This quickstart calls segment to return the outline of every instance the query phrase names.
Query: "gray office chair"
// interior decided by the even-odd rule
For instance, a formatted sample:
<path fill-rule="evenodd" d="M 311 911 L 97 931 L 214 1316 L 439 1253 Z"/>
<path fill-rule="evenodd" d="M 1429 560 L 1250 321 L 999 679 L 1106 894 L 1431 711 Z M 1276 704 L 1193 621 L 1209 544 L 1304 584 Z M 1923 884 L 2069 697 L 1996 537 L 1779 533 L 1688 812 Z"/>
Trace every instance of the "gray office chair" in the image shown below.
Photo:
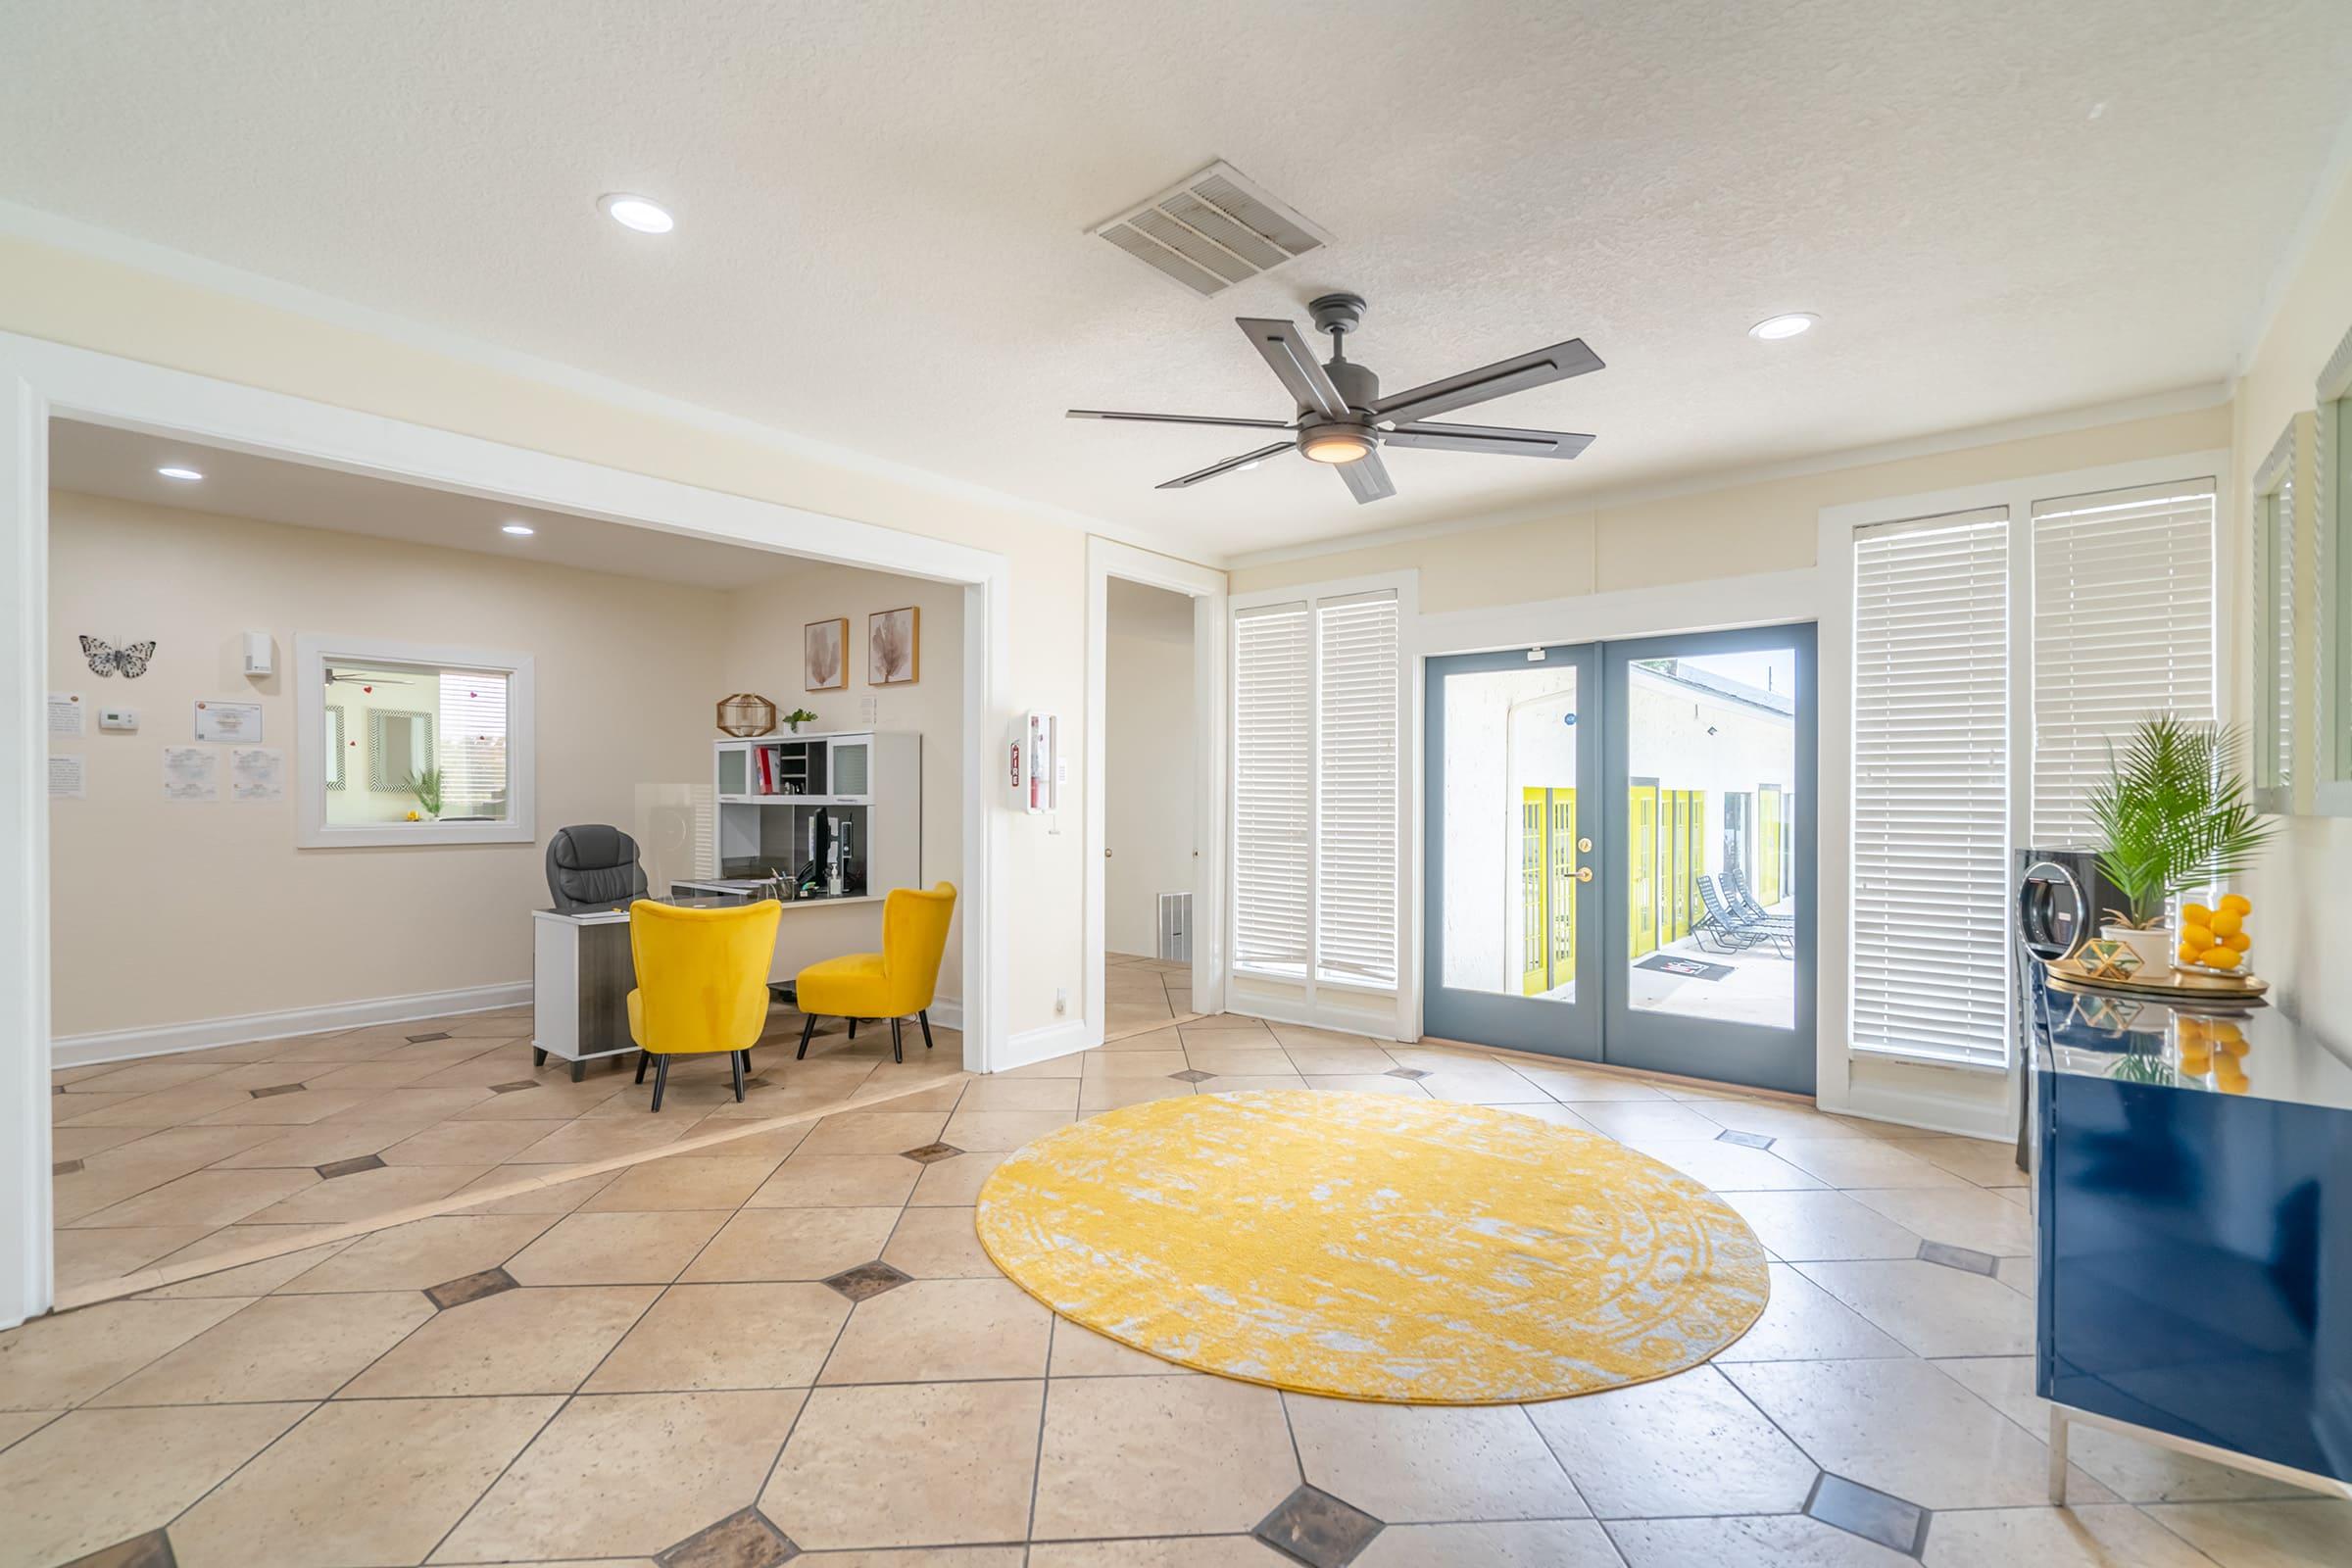
<path fill-rule="evenodd" d="M 563 914 L 610 906 L 648 896 L 648 881 L 640 862 L 638 845 L 630 835 L 607 824 L 562 827 L 552 838 L 546 854 L 546 873 L 555 910 Z"/>

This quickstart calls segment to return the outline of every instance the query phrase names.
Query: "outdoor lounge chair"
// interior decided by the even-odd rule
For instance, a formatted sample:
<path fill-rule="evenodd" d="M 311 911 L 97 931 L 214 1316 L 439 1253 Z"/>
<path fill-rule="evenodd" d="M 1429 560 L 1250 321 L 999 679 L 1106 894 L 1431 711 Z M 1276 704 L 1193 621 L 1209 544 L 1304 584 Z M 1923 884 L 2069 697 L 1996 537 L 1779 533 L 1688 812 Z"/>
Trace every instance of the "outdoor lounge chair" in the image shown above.
<path fill-rule="evenodd" d="M 1737 914 L 1743 914 L 1752 922 L 1760 922 L 1775 930 L 1793 931 L 1793 916 L 1773 914 L 1755 899 L 1746 886 L 1742 872 L 1735 867 L 1728 867 L 1718 876 L 1718 885 L 1730 908 Z"/>
<path fill-rule="evenodd" d="M 1711 938 L 1719 952 L 1734 953 L 1768 944 L 1779 956 L 1786 958 L 1788 955 L 1783 933 L 1738 914 L 1728 905 L 1713 876 L 1702 874 L 1695 881 L 1707 916 L 1693 931 L 1703 949 Z"/>

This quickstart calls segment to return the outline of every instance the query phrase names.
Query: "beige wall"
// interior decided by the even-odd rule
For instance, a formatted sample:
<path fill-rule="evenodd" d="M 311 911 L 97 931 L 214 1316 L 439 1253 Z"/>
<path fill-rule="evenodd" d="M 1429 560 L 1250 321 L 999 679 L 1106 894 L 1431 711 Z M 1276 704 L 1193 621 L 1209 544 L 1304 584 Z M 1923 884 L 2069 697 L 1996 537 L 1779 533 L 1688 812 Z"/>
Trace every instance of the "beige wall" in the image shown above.
<path fill-rule="evenodd" d="M 54 747 L 85 756 L 88 799 L 52 802 L 53 1029 L 61 1037 L 523 981 L 531 976 L 530 909 L 546 906 L 542 845 L 556 826 L 577 822 L 633 823 L 640 785 L 708 782 L 711 708 L 727 595 L 491 557 L 61 492 L 52 497 L 50 688 L 139 710 L 137 734 L 99 734 Z M 301 632 L 478 645 L 532 654 L 536 679 L 537 844 L 296 850 L 294 643 Z M 265 744 L 286 753 L 288 796 L 276 804 L 166 804 L 159 788 L 163 747 L 191 744 L 192 704 L 213 699 L 260 702 Z M 151 670 L 137 681 L 91 676 L 74 641 L 81 632 L 157 641 Z M 241 634 L 258 629 L 276 641 L 276 675 L 251 679 L 241 672 Z"/>
<path fill-rule="evenodd" d="M 0 328 L 516 446 L 951 541 L 1002 554 L 1010 564 L 1009 675 L 1017 704 L 1060 712 L 1071 772 L 1065 803 L 1074 822 L 1084 800 L 1085 542 L 1081 531 L 1007 499 L 921 480 L 721 420 L 698 422 L 578 391 L 386 335 L 342 324 L 29 241 L 0 238 Z M 1036 816 L 1011 820 L 1005 876 L 1019 897 L 1022 916 L 1006 933 L 1009 1023 L 1014 1034 L 1083 1016 L 1083 836 Z M 822 518 L 775 544 L 823 547 Z M 1009 731 L 1010 708 L 987 715 L 990 735 Z M 1054 1012 L 1057 988 L 1072 999 L 1067 1020 Z"/>
<path fill-rule="evenodd" d="M 779 582 L 728 594 L 719 678 L 714 693 L 749 691 L 768 697 L 784 714 L 803 707 L 818 715 L 808 731 L 867 729 L 862 703 L 870 698 L 875 706 L 872 729 L 919 732 L 923 745 L 921 883 L 962 883 L 962 804 L 963 590 L 958 586 L 843 567 L 814 564 L 793 570 Z M 881 908 L 870 905 L 839 908 L 796 907 L 786 911 L 779 938 L 776 973 L 780 977 L 819 958 L 880 947 Z M 868 683 L 865 645 L 868 612 L 911 606 L 919 610 L 919 679 L 878 688 Z M 806 692 L 802 635 L 807 621 L 845 617 L 850 621 L 848 688 L 825 692 Z M 960 906 L 940 976 L 938 996 L 961 1002 Z"/>
<path fill-rule="evenodd" d="M 1158 894 L 1195 889 L 1196 808 L 1193 600 L 1184 595 L 1113 577 L 1108 584 L 1105 683 L 1105 944 L 1108 952 L 1151 955 L 1156 952 Z"/>
<path fill-rule="evenodd" d="M 2250 487 L 2254 467 L 2265 459 L 2293 415 L 2313 408 L 2318 375 L 2352 325 L 2352 176 L 2336 189 L 2237 388 L 2233 449 L 2236 478 L 2231 538 L 2239 625 L 2251 629 Z M 2352 968 L 2344 962 L 2352 938 L 2352 818 L 2300 816 L 2284 819 L 2278 843 L 2247 889 L 2257 907 L 2249 928 L 2256 936 L 2256 968 L 2279 983 L 2279 1003 L 2347 1045 L 2352 1042 Z M 2307 759 L 2318 755 L 2318 649 L 2300 648 L 2296 680 L 2305 698 L 2297 717 L 2294 756 Z M 2226 648 L 2241 712 L 2251 712 L 2250 633 Z M 2318 583 L 2307 570 L 2298 586 L 2295 625 L 2316 625 Z M 2299 564 L 2316 560 L 2308 538 L 2296 554 Z"/>
<path fill-rule="evenodd" d="M 1638 502 L 1564 509 L 1546 517 L 1242 568 L 1232 575 L 1235 594 L 1410 568 L 1420 572 L 1420 609 L 1426 614 L 1815 566 L 1822 508 L 2226 447 L 2230 440 L 2230 409 L 2219 403 L 2206 409 L 1965 447 L 1938 453 Z"/>

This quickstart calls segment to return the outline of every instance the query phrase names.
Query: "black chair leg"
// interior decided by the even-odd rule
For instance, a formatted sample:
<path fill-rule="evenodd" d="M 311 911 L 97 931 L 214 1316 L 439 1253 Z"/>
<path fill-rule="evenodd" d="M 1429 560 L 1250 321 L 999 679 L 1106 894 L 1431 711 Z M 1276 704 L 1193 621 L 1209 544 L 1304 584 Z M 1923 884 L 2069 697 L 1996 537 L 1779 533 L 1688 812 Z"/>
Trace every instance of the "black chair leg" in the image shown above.
<path fill-rule="evenodd" d="M 855 1017 L 847 1018 L 848 1032 L 848 1038 L 853 1042 L 856 1037 L 858 1019 Z"/>
<path fill-rule="evenodd" d="M 892 1046 L 894 1062 L 904 1063 L 902 1035 L 903 1031 L 903 1019 L 895 1017 L 890 1020 L 892 1035 Z"/>
<path fill-rule="evenodd" d="M 641 1050 L 636 1066 L 635 1082 L 640 1085 L 644 1084 L 646 1072 L 650 1057 L 650 1053 Z"/>
<path fill-rule="evenodd" d="M 927 1008 L 918 1010 L 918 1020 L 920 1024 L 926 1050 L 933 1049 L 933 1040 L 927 1014 Z"/>
<path fill-rule="evenodd" d="M 745 1084 L 744 1053 L 738 1052 L 730 1054 L 734 1098 L 737 1102 L 743 1102 Z"/>
<path fill-rule="evenodd" d="M 547 1059 L 548 1052 L 543 1048 L 533 1047 L 534 1067 L 544 1065 Z"/>
<path fill-rule="evenodd" d="M 666 1053 L 656 1064 L 651 1109 L 657 1113 L 661 1110 L 670 1057 Z"/>
<path fill-rule="evenodd" d="M 805 1059 L 811 1039 L 817 1023 L 817 1015 L 809 1014 L 805 1016 L 804 1027 L 795 1059 Z"/>

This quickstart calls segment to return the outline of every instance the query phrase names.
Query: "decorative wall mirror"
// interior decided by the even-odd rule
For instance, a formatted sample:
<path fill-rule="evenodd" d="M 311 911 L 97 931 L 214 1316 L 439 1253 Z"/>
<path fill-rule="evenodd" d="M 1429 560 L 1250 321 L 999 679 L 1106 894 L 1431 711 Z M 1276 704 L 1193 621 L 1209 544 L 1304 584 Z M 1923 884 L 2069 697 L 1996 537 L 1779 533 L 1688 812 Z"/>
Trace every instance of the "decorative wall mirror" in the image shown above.
<path fill-rule="evenodd" d="M 369 712 L 369 789 L 386 794 L 406 790 L 411 779 L 432 767 L 434 751 L 433 714 L 427 712 L 372 709 Z"/>
<path fill-rule="evenodd" d="M 2295 811 L 2298 777 L 2309 771 L 2309 759 L 2298 756 L 2297 710 L 2309 701 L 2297 671 L 2310 663 L 2302 655 L 2310 634 L 2309 600 L 2298 603 L 2298 579 L 2309 577 L 2307 535 L 2297 524 L 2311 506 L 2314 416 L 2307 413 L 2295 415 L 2254 475 L 2251 504 L 2255 660 L 2253 746 L 2254 803 L 2259 809 L 2279 814 Z"/>
<path fill-rule="evenodd" d="M 2315 771 L 2312 808 L 2324 814 L 2352 815 L 2352 628 L 2345 623 L 2352 614 L 2352 331 L 2348 331 L 2320 376 L 2316 387 L 2314 510 L 2317 564 L 2320 567 L 2319 729 L 2320 764 Z"/>
<path fill-rule="evenodd" d="M 324 787 L 331 792 L 344 790 L 347 774 L 347 754 L 349 750 L 344 709 L 337 705 L 327 705 L 324 710 L 324 754 L 322 760 L 325 778 Z"/>

